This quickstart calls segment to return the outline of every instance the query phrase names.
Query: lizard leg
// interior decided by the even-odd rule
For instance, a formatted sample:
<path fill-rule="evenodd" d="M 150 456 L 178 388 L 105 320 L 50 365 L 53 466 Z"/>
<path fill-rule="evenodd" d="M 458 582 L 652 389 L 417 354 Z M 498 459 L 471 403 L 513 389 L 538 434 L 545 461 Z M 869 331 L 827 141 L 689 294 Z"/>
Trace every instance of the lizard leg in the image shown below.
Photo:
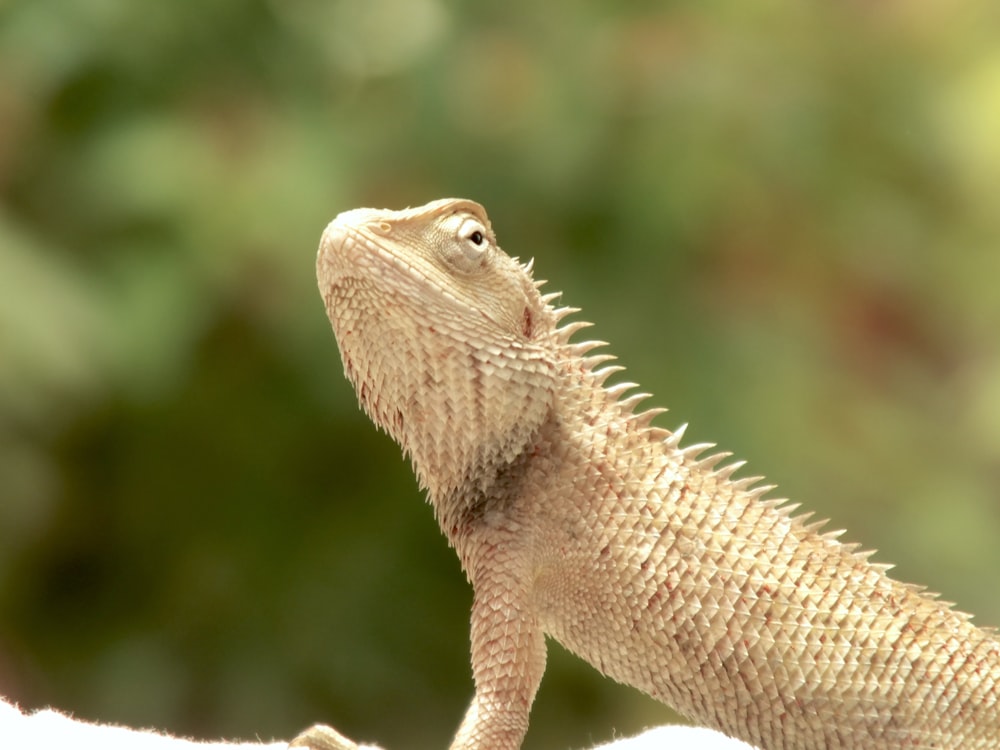
<path fill-rule="evenodd" d="M 471 573 L 474 595 L 471 622 L 471 656 L 475 688 L 475 695 L 452 743 L 451 750 L 518 750 L 527 730 L 530 709 L 544 672 L 546 651 L 543 631 L 534 612 L 526 561 L 517 551 L 518 544 L 494 544 L 487 546 L 490 553 Z"/>
<path fill-rule="evenodd" d="M 544 671 L 546 654 L 543 630 L 529 610 L 528 590 L 524 578 L 515 578 L 490 571 L 478 583 L 474 582 L 475 595 L 473 604 L 471 633 L 473 670 L 476 692 L 451 746 L 451 750 L 518 750 L 528 727 L 529 713 Z M 308 750 L 373 750 L 373 746 L 357 744 L 327 725 L 317 724 L 302 732 L 289 743 L 289 749 L 304 748 Z"/>

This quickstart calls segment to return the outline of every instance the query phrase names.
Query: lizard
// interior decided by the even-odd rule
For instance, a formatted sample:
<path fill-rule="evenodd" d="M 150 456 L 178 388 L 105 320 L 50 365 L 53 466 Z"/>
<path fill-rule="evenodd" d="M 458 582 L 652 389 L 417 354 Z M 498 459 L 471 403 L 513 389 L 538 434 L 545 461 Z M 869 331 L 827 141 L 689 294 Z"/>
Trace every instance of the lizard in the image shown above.
<path fill-rule="evenodd" d="M 552 637 L 606 675 L 646 692 L 695 722 L 766 750 L 837 748 L 1000 748 L 1000 640 L 937 597 L 888 576 L 888 568 L 795 511 L 758 477 L 739 477 L 742 464 L 708 444 L 683 445 L 684 427 L 670 431 L 652 423 L 665 409 L 636 409 L 647 396 L 629 382 L 607 383 L 620 368 L 597 340 L 574 341 L 574 334 L 590 323 L 564 320 L 580 309 L 557 305 L 560 293 L 544 293 L 532 266 L 502 252 L 483 206 L 465 199 L 444 199 L 406 210 L 353 209 L 339 214 L 324 230 L 317 255 L 317 280 L 346 373 L 367 416 L 401 445 L 473 589 L 470 641 L 475 694 L 451 744 L 452 750 L 516 750 L 523 741 L 546 661 L 546 636 Z M 357 748 L 329 726 L 314 725 L 292 743 L 313 748 Z"/>

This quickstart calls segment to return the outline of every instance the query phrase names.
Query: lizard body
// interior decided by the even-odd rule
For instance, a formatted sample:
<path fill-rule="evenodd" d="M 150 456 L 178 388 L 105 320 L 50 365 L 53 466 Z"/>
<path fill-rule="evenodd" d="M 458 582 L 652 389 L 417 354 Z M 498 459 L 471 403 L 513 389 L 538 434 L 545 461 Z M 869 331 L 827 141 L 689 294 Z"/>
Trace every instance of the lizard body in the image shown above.
<path fill-rule="evenodd" d="M 634 384 L 604 385 L 617 367 L 601 365 L 611 357 L 589 352 L 601 343 L 570 340 L 583 323 L 559 323 L 573 308 L 556 308 L 531 277 L 531 268 L 501 252 L 481 205 L 451 198 L 404 211 L 358 209 L 340 214 L 324 232 L 317 260 L 318 282 L 345 366 L 363 408 L 408 454 L 438 520 L 474 589 L 470 642 L 476 693 L 451 747 L 518 749 L 528 726 L 528 714 L 544 670 L 546 633 L 608 675 L 663 701 L 695 721 L 768 750 L 826 748 L 1000 748 L 1000 643 L 950 606 L 886 576 L 885 568 L 763 496 L 770 488 L 734 474 L 741 464 L 722 465 L 728 454 L 704 454 L 709 446 L 681 447 L 683 429 L 672 432 L 650 425 L 658 410 L 634 411 L 645 395 L 623 396 Z M 301 744 L 322 744 L 321 729 L 303 734 Z"/>

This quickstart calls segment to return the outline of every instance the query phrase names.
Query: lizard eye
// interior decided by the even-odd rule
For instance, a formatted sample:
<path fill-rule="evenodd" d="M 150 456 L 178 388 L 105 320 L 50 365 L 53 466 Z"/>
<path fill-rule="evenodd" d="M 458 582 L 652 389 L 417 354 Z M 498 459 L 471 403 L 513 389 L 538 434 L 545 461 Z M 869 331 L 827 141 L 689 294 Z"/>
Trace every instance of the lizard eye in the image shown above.
<path fill-rule="evenodd" d="M 460 211 L 443 218 L 440 227 L 440 248 L 446 261 L 456 269 L 466 273 L 473 273 L 483 269 L 496 249 L 494 238 L 488 227 L 476 215 L 464 211 Z"/>
<path fill-rule="evenodd" d="M 459 226 L 457 235 L 462 245 L 464 254 L 469 260 L 478 261 L 485 255 L 489 246 L 486 229 L 481 222 L 473 218 L 466 218 Z"/>

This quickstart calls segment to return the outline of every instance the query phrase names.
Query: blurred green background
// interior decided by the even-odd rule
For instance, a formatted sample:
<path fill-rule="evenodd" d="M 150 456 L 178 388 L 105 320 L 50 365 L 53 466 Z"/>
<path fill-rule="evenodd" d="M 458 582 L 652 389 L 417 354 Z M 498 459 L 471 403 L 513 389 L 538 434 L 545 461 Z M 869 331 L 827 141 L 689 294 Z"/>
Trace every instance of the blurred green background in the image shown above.
<path fill-rule="evenodd" d="M 692 441 L 715 440 L 867 547 L 899 565 L 894 575 L 942 591 L 983 624 L 1000 625 L 1000 9 L 992 0 L 892 2 L 459 2 L 455 0 L 0 0 L 0 693 L 29 707 L 53 705 L 84 718 L 158 727 L 194 736 L 288 737 L 318 719 L 391 748 L 444 748 L 472 695 L 466 642 L 470 591 L 397 449 L 357 410 L 315 288 L 313 259 L 322 228 L 338 211 L 362 205 L 399 208 L 454 194 L 484 202 L 507 251 L 537 260 L 538 273 L 579 307 L 658 405 L 671 406 L 664 427 L 690 421 Z M 526 747 L 576 747 L 673 718 L 670 712 L 553 648 Z"/>

